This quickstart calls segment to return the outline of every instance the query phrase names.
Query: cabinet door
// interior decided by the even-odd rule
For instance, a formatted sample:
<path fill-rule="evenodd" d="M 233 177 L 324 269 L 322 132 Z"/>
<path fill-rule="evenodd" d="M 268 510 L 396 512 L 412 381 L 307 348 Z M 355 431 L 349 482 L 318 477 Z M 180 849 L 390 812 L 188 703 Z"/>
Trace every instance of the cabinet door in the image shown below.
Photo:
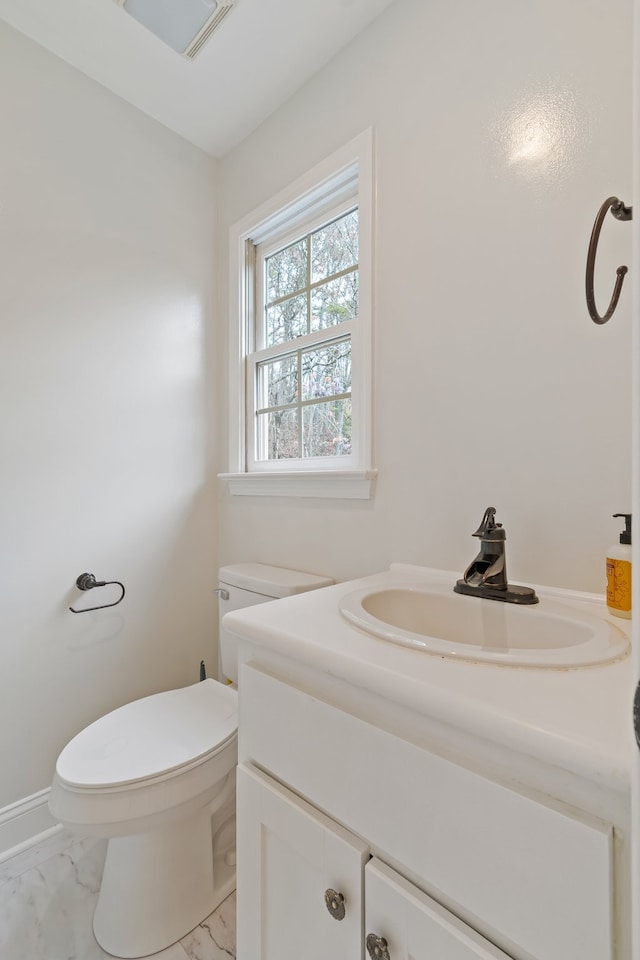
<path fill-rule="evenodd" d="M 368 956 L 375 960 L 476 960 L 511 960 L 504 953 L 457 918 L 377 859 L 371 859 L 365 869 L 365 939 Z"/>
<path fill-rule="evenodd" d="M 368 856 L 366 845 L 315 809 L 256 770 L 239 766 L 237 774 L 237 960 L 355 960 L 362 957 L 363 914 L 362 889 L 364 863 Z"/>

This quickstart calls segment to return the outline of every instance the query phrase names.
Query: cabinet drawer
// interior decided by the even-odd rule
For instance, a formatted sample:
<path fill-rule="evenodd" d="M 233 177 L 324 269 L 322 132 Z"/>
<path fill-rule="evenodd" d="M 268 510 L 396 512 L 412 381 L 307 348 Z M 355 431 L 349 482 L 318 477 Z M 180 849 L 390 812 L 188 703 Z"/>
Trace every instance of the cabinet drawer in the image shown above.
<path fill-rule="evenodd" d="M 608 825 L 542 804 L 404 740 L 300 690 L 251 663 L 241 666 L 239 744 L 240 760 L 261 766 L 368 842 L 374 851 L 419 879 L 424 890 L 450 908 L 508 953 L 540 960 L 610 960 L 613 954 L 612 831 Z"/>
<path fill-rule="evenodd" d="M 376 940 L 381 937 L 390 960 L 433 960 L 438 957 L 454 960 L 512 960 L 508 956 L 380 861 L 372 858 L 365 867 L 366 912 L 365 917 L 366 942 L 375 950 Z"/>

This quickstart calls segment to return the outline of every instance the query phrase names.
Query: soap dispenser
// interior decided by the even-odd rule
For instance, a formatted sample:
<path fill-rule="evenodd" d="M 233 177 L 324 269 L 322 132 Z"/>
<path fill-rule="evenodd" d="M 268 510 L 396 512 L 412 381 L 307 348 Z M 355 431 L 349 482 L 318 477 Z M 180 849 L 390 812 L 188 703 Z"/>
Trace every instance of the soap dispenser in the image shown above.
<path fill-rule="evenodd" d="M 619 543 L 612 546 L 607 552 L 606 564 L 607 582 L 607 606 L 610 613 L 621 618 L 631 619 L 632 584 L 631 545 L 631 528 L 632 518 L 631 514 L 618 513 L 612 516 L 617 517 L 623 517 L 625 521 L 625 530 L 620 534 Z"/>

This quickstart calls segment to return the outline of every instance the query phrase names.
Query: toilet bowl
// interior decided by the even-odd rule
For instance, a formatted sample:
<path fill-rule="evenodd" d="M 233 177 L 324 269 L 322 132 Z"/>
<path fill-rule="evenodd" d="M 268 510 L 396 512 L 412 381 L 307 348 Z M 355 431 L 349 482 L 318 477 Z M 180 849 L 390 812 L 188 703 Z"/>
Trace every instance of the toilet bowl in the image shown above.
<path fill-rule="evenodd" d="M 235 887 L 233 824 L 237 751 L 237 692 L 209 678 L 191 686 L 154 695 L 122 706 L 84 729 L 64 749 L 58 759 L 49 802 L 52 813 L 61 822 L 82 834 L 100 836 L 109 840 L 100 893 L 94 917 L 94 934 L 103 949 L 117 957 L 139 957 L 154 953 L 181 938 L 214 910 Z"/>
<path fill-rule="evenodd" d="M 237 759 L 237 692 L 230 683 L 238 678 L 233 655 L 225 664 L 226 683 L 208 679 L 183 688 L 163 692 L 128 703 L 95 721 L 71 740 L 59 755 L 49 800 L 50 811 L 61 823 L 83 836 L 92 835 L 108 839 L 106 862 L 94 917 L 94 934 L 102 949 L 116 957 L 134 958 L 156 953 L 179 940 L 206 918 L 235 889 L 235 770 Z M 260 564 L 241 564 L 219 570 L 220 619 L 225 612 L 327 585 L 331 580 Z"/>

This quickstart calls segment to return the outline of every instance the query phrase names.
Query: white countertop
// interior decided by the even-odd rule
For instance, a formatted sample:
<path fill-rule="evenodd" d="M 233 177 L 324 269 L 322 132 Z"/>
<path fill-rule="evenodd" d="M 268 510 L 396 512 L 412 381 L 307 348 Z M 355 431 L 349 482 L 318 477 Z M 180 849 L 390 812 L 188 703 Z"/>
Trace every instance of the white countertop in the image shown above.
<path fill-rule="evenodd" d="M 457 574 L 395 563 L 387 572 L 228 614 L 223 621 L 227 632 L 322 673 L 329 674 L 425 716 L 562 769 L 612 790 L 628 792 L 634 739 L 632 725 L 633 682 L 630 656 L 612 663 L 567 669 L 507 666 L 454 660 L 401 646 L 373 637 L 346 622 L 338 611 L 338 599 L 356 589 L 375 585 L 392 586 L 426 583 L 455 583 Z M 568 602 L 599 617 L 609 619 L 604 599 L 594 595 L 536 587 L 542 609 L 546 598 Z M 619 618 L 611 618 L 617 628 L 629 632 L 630 624 Z"/>

